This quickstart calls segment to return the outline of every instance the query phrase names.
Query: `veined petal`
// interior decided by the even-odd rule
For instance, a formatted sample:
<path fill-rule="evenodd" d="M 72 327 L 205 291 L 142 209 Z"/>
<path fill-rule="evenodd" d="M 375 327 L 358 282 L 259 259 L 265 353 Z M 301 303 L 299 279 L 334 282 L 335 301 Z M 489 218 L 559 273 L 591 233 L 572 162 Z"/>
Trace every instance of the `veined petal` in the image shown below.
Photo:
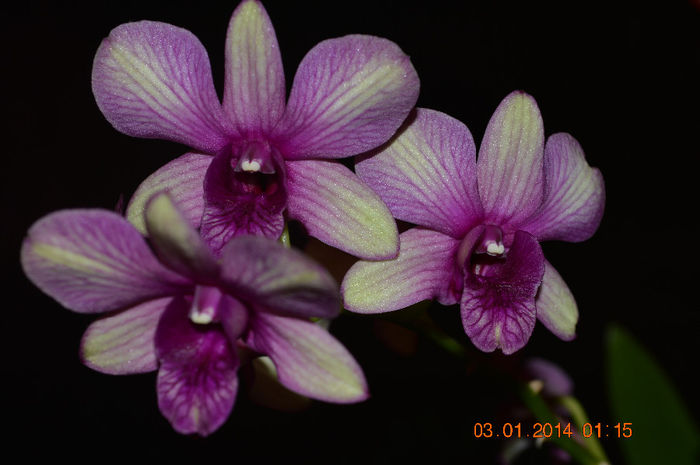
<path fill-rule="evenodd" d="M 228 28 L 226 42 L 226 70 L 223 107 L 238 131 L 249 136 L 259 136 L 268 133 L 282 115 L 285 105 L 285 87 L 284 72 L 279 48 L 272 24 L 262 4 L 256 0 L 245 0 L 237 7 L 233 14 Z"/>
<path fill-rule="evenodd" d="M 155 342 L 160 365 L 157 381 L 158 404 L 161 411 L 176 431 L 185 434 L 197 433 L 202 436 L 209 435 L 221 426 L 229 415 L 233 407 L 238 386 L 237 373 L 239 361 L 234 350 L 220 328 L 214 325 L 202 325 L 197 328 L 187 317 L 188 305 L 184 298 L 175 298 L 164 312 L 158 325 Z"/>
<path fill-rule="evenodd" d="M 417 100 L 419 88 L 418 77 L 408 57 L 391 41 L 376 37 L 360 35 L 351 35 L 324 41 L 315 46 L 303 59 L 295 76 L 286 111 L 275 133 L 283 152 L 288 160 L 316 157 L 329 158 L 344 157 L 358 154 L 374 148 L 388 140 L 402 123 Z"/>
<path fill-rule="evenodd" d="M 337 316 L 340 310 L 340 304 L 337 284 L 331 276 L 324 268 L 296 250 L 289 249 L 274 240 L 253 236 L 237 236 L 232 239 L 224 249 L 222 255 L 222 281 L 232 294 L 241 299 L 257 310 L 290 316 L 331 318 Z"/>
<path fill-rule="evenodd" d="M 83 336 L 81 344 L 81 358 L 86 365 L 94 370 L 109 374 L 130 374 L 143 373 L 155 370 L 158 366 L 155 348 L 155 334 L 158 322 L 164 310 L 172 300 L 171 296 L 149 301 L 125 310 L 113 315 L 109 315 L 99 319 L 89 326 Z"/>
<path fill-rule="evenodd" d="M 537 313 L 537 319 L 541 322 L 553 333 L 562 340 L 569 341 L 574 339 L 576 335 L 575 330 L 579 315 L 577 306 L 573 295 L 561 276 L 551 264 L 545 260 L 545 270 L 541 285 L 536 299 Z"/>
<path fill-rule="evenodd" d="M 497 108 L 488 125 L 480 148 L 477 166 L 479 192 L 486 216 L 492 224 L 504 225 L 506 230 L 513 231 L 538 209 L 542 202 L 544 189 L 543 166 L 544 130 L 540 112 L 534 99 L 524 92 L 517 91 L 508 95 Z"/>
<path fill-rule="evenodd" d="M 201 226 L 201 235 L 216 255 L 220 257 L 221 251 L 229 240 L 236 235 L 258 235 L 274 239 L 280 238 L 284 228 L 284 220 L 283 213 L 287 197 L 284 162 L 276 156 L 274 172 L 269 174 L 254 172 L 236 171 L 232 165 L 236 160 L 226 153 L 221 153 L 215 157 L 205 176 L 204 191 L 205 206 Z"/>
<path fill-rule="evenodd" d="M 599 226 L 603 213 L 605 201 L 605 194 L 603 177 L 599 170 L 588 165 L 583 151 L 579 143 L 567 133 L 560 133 L 550 136 L 545 147 L 545 197 L 541 208 L 520 228 L 534 234 L 540 241 L 549 240 L 562 240 L 572 242 L 578 242 L 590 238 Z"/>
<path fill-rule="evenodd" d="M 218 277 L 219 268 L 208 247 L 197 232 L 173 203 L 168 194 L 161 193 L 149 200 L 145 209 L 145 223 L 153 245 L 162 262 L 179 273 L 201 283 L 202 281 L 215 282 Z"/>
<path fill-rule="evenodd" d="M 173 294 L 192 285 L 188 280 L 161 265 L 150 250 L 144 239 L 134 227 L 118 214 L 108 211 L 96 210 L 63 210 L 43 217 L 30 228 L 22 246 L 21 261 L 25 273 L 34 284 L 67 308 L 78 312 L 87 313 L 103 312 L 131 306 L 140 302 Z"/>
<path fill-rule="evenodd" d="M 109 36 L 101 43 L 94 60 L 92 76 L 92 87 L 99 108 L 110 123 L 118 130 L 128 135 L 149 138 L 160 138 L 182 143 L 201 151 L 212 154 L 218 152 L 227 142 L 227 122 L 214 88 L 209 60 L 205 49 L 196 37 L 188 31 L 165 23 L 146 21 L 123 24 L 112 30 Z"/>
<path fill-rule="evenodd" d="M 363 156 L 356 165 L 356 172 L 385 202 L 395 218 L 442 232 L 456 238 L 462 237 L 481 217 L 483 212 L 477 187 L 476 162 L 476 151 L 473 139 L 467 127 L 460 122 L 443 113 L 425 109 L 417 109 L 414 119 L 398 133 L 397 137 L 380 151 Z"/>
<path fill-rule="evenodd" d="M 188 153 L 163 166 L 143 181 L 136 190 L 129 203 L 126 210 L 126 217 L 142 234 L 147 235 L 144 213 L 147 201 L 156 194 L 164 192 L 170 196 L 178 207 L 187 221 L 195 228 L 199 228 L 204 207 L 203 187 L 204 177 L 208 167 L 213 160 L 212 156 L 194 153 Z"/>
<path fill-rule="evenodd" d="M 393 217 L 382 200 L 349 169 L 337 162 L 314 160 L 302 160 L 287 162 L 289 195 L 287 208 L 289 217 L 300 220 L 306 228 L 309 234 L 334 247 L 364 259 L 386 259 L 395 257 L 398 249 L 398 231 Z"/>
<path fill-rule="evenodd" d="M 359 261 L 350 268 L 345 277 L 341 287 L 345 308 L 358 313 L 381 313 L 401 309 L 423 300 L 436 298 L 446 306 L 456 303 L 461 290 L 461 273 L 457 270 L 455 256 L 460 242 L 442 233 L 414 227 L 400 235 L 400 251 L 398 257 L 392 260 L 376 262 Z"/>
<path fill-rule="evenodd" d="M 289 389 L 303 395 L 328 402 L 347 403 L 358 402 L 367 399 L 369 395 L 366 381 L 362 370 L 347 349 L 325 330 L 316 324 L 308 321 L 265 314 L 256 314 L 246 343 L 256 350 L 269 356 L 275 364 L 280 382 Z"/>
<path fill-rule="evenodd" d="M 544 259 L 540 246 L 534 237 L 524 231 L 517 231 L 510 249 L 507 253 L 505 261 L 488 265 L 484 276 L 473 272 L 466 273 L 461 303 L 461 313 L 463 325 L 466 333 L 477 348 L 485 352 L 490 352 L 500 347 L 504 354 L 510 354 L 522 348 L 528 341 L 534 328 L 536 315 L 535 296 L 540 285 L 544 271 Z"/>

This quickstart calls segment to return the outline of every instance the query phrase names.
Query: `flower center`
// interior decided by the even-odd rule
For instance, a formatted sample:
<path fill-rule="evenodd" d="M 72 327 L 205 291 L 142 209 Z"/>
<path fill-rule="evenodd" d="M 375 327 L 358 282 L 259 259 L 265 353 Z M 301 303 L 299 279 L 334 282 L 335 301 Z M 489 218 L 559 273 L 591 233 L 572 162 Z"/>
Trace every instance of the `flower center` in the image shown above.
<path fill-rule="evenodd" d="M 273 159 L 273 152 L 277 150 L 266 141 L 251 141 L 246 143 L 242 146 L 237 148 L 232 148 L 234 157 L 230 160 L 235 172 L 240 172 L 272 174 L 276 172 Z"/>
<path fill-rule="evenodd" d="M 265 140 L 237 140 L 216 155 L 207 169 L 204 181 L 204 196 L 205 206 L 201 222 L 200 233 L 218 257 L 231 236 L 244 234 L 260 235 L 272 238 L 279 238 L 284 226 L 283 212 L 287 204 L 285 161 L 278 149 Z"/>
<path fill-rule="evenodd" d="M 194 323 L 204 325 L 219 321 L 221 309 L 223 294 L 217 287 L 201 285 L 198 285 L 195 290 L 194 296 L 190 310 L 189 315 L 190 320 Z"/>
<path fill-rule="evenodd" d="M 249 318 L 249 313 L 245 304 L 233 296 L 222 292 L 217 286 L 197 285 L 194 294 L 188 316 L 191 322 L 202 327 L 214 324 L 220 325 L 223 330 L 229 337 L 231 341 L 237 340 L 245 331 L 248 326 Z"/>
<path fill-rule="evenodd" d="M 240 192 L 255 195 L 272 195 L 280 188 L 278 174 L 281 157 L 277 149 L 266 141 L 248 141 L 241 145 L 232 147 L 232 152 L 230 160 L 232 180 L 236 190 Z"/>
<path fill-rule="evenodd" d="M 490 265 L 502 262 L 506 257 L 506 248 L 503 242 L 503 233 L 499 226 L 492 225 L 481 225 L 472 229 L 465 237 L 462 241 L 458 250 L 457 259 L 458 266 L 467 272 L 479 275 L 487 275 L 489 266 Z"/>
<path fill-rule="evenodd" d="M 504 255 L 505 251 L 505 247 L 503 243 L 503 236 L 502 231 L 499 227 L 491 225 L 486 225 L 480 239 L 480 241 L 474 251 L 477 254 L 485 254 L 496 257 Z"/>

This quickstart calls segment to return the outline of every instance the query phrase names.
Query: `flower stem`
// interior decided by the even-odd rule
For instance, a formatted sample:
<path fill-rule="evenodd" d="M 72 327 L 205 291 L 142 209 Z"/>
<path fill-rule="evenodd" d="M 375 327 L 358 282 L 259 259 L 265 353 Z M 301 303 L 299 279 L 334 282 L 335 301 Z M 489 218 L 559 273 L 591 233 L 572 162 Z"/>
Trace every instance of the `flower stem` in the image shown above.
<path fill-rule="evenodd" d="M 559 401 L 563 407 L 564 406 L 570 414 L 576 425 L 578 432 L 582 430 L 584 424 L 588 423 L 589 421 L 588 417 L 583 407 L 577 399 L 572 396 L 564 396 L 559 399 Z M 585 444 L 588 450 L 597 458 L 604 462 L 608 461 L 605 453 L 597 437 L 593 434 L 590 438 L 583 438 Z"/>
<path fill-rule="evenodd" d="M 520 388 L 519 393 L 521 398 L 525 404 L 540 422 L 554 425 L 560 422 L 559 418 L 553 413 L 539 394 L 533 383 L 528 383 Z M 609 463 L 603 453 L 603 458 L 594 456 L 592 452 L 571 438 L 557 437 L 553 434 L 548 440 L 555 444 L 570 454 L 572 458 L 582 465 L 605 465 Z"/>
<path fill-rule="evenodd" d="M 446 334 L 437 326 L 427 313 L 427 308 L 430 304 L 426 301 L 424 301 L 407 308 L 400 312 L 389 313 L 383 318 L 422 334 L 439 347 L 458 358 L 463 359 L 467 359 L 467 351 L 463 344 Z"/>
<path fill-rule="evenodd" d="M 427 313 L 424 305 L 417 304 L 408 312 L 404 311 L 398 318 L 394 318 L 395 322 L 421 332 L 436 345 L 458 358 L 467 359 L 468 352 L 463 344 L 442 331 L 432 320 Z M 609 465 L 609 462 L 600 444 L 597 439 L 585 440 L 586 448 L 573 439 L 566 437 L 556 437 L 552 435 L 548 440 L 567 452 L 576 461 L 582 465 Z M 529 383 L 519 383 L 518 389 L 521 400 L 540 422 L 554 425 L 560 422 L 559 418 L 554 414 L 539 393 L 536 385 Z M 585 411 L 581 405 L 575 398 L 569 396 L 561 398 L 561 402 L 571 414 L 579 431 L 588 420 Z"/>

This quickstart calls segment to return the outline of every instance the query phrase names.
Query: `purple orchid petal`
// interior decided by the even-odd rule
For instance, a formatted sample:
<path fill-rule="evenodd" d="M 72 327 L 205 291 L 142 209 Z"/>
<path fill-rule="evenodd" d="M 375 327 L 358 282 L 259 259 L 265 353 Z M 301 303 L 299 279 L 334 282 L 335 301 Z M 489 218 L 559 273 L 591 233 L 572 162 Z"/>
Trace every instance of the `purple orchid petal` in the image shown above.
<path fill-rule="evenodd" d="M 477 348 L 486 352 L 490 352 L 500 347 L 504 354 L 510 354 L 522 348 L 527 342 L 534 328 L 536 316 L 535 297 L 544 272 L 544 258 L 539 244 L 535 238 L 528 233 L 521 231 L 516 231 L 512 245 L 504 258 L 474 265 L 475 260 L 474 256 L 470 259 L 473 268 L 465 273 L 464 287 L 461 304 L 461 314 L 465 331 Z"/>
<path fill-rule="evenodd" d="M 113 315 L 109 315 L 99 319 L 91 324 L 83 335 L 80 352 L 84 364 L 97 371 L 109 374 L 132 374 L 149 372 L 157 369 L 158 363 L 156 355 L 154 338 L 158 322 L 163 312 L 172 300 L 171 296 L 146 302 Z"/>
<path fill-rule="evenodd" d="M 249 319 L 249 311 L 242 302 L 228 295 L 223 295 L 223 304 L 221 307 L 221 324 L 226 335 L 232 345 L 235 345 L 248 327 Z"/>
<path fill-rule="evenodd" d="M 141 183 L 132 197 L 127 207 L 126 216 L 131 223 L 143 234 L 147 234 L 144 216 L 147 201 L 156 194 L 166 192 L 173 200 L 189 223 L 195 228 L 199 228 L 204 207 L 203 188 L 204 177 L 207 169 L 213 159 L 210 155 L 187 153 L 160 168 Z"/>
<path fill-rule="evenodd" d="M 221 426 L 229 415 L 233 407 L 238 386 L 237 373 L 239 362 L 235 352 L 220 327 L 213 325 L 197 325 L 189 320 L 187 314 L 189 306 L 184 298 L 175 298 L 162 315 L 156 334 L 155 343 L 160 365 L 157 381 L 158 404 L 162 413 L 169 421 L 175 430 L 184 434 L 196 433 L 203 436 L 209 435 Z"/>
<path fill-rule="evenodd" d="M 357 175 L 377 192 L 396 218 L 442 232 L 456 238 L 461 237 L 481 218 L 483 213 L 477 188 L 476 151 L 473 139 L 467 127 L 448 115 L 431 110 L 418 109 L 414 118 L 390 144 L 377 153 L 363 156 L 356 166 Z"/>
<path fill-rule="evenodd" d="M 419 79 L 409 59 L 392 41 L 370 36 L 351 35 L 324 41 L 315 46 L 303 59 L 295 76 L 286 111 L 275 132 L 286 159 L 346 157 L 370 150 L 385 142 L 400 126 L 417 100 L 419 88 Z"/>
<path fill-rule="evenodd" d="M 275 364 L 280 382 L 290 390 L 303 395 L 328 402 L 351 403 L 366 400 L 369 395 L 366 380 L 360 367 L 347 349 L 325 330 L 316 324 L 308 321 L 257 313 L 252 321 L 252 327 L 246 343 L 256 350 L 269 356 Z"/>
<path fill-rule="evenodd" d="M 573 390 L 573 381 L 561 367 L 547 360 L 539 358 L 533 358 L 527 361 L 525 368 L 528 375 L 543 382 L 543 393 L 548 396 L 567 396 L 572 394 Z"/>
<path fill-rule="evenodd" d="M 279 156 L 274 156 L 271 162 L 271 174 L 260 171 L 247 171 L 238 167 L 241 163 L 241 159 L 234 159 L 230 154 L 222 153 L 215 157 L 207 172 L 204 185 L 205 207 L 202 219 L 201 232 L 203 238 L 218 256 L 230 238 L 236 235 L 258 235 L 274 239 L 280 238 L 284 227 L 283 211 L 287 200 L 284 163 Z"/>
<path fill-rule="evenodd" d="M 228 123 L 217 97 L 212 78 L 209 60 L 205 49 L 196 37 L 188 31 L 168 24 L 149 21 L 121 24 L 111 31 L 110 35 L 100 45 L 93 64 L 92 81 L 93 92 L 100 109 L 109 122 L 118 130 L 128 135 L 149 138 L 160 138 L 182 143 L 205 153 L 216 153 L 228 142 L 226 136 Z"/>
<path fill-rule="evenodd" d="M 381 313 L 400 309 L 421 301 L 437 297 L 439 301 L 445 305 L 457 303 L 461 290 L 461 273 L 456 267 L 455 257 L 459 241 L 441 233 L 414 227 L 400 235 L 400 253 L 396 259 L 377 262 L 360 261 L 353 265 L 347 273 L 341 286 L 345 307 L 349 310 L 359 313 Z"/>
<path fill-rule="evenodd" d="M 537 309 L 537 319 L 554 334 L 562 340 L 569 341 L 575 338 L 575 330 L 579 315 L 577 306 L 573 295 L 566 284 L 563 279 L 556 270 L 549 262 L 545 260 L 545 268 L 541 286 L 538 292 L 536 303 Z"/>
<path fill-rule="evenodd" d="M 573 137 L 565 133 L 551 135 L 545 146 L 545 170 L 546 190 L 543 205 L 521 228 L 536 236 L 540 241 L 549 240 L 562 240 L 572 242 L 578 242 L 590 238 L 599 226 L 603 213 L 605 201 L 605 194 L 603 177 L 599 170 L 588 165 L 582 148 Z"/>
<path fill-rule="evenodd" d="M 147 202 L 145 213 L 145 223 L 153 245 L 162 262 L 180 274 L 188 277 L 199 282 L 204 281 L 214 282 L 218 279 L 219 267 L 209 249 L 197 232 L 173 203 L 168 194 L 158 194 Z"/>
<path fill-rule="evenodd" d="M 43 217 L 30 228 L 22 246 L 21 260 L 24 271 L 33 283 L 68 309 L 84 313 L 103 312 L 131 306 L 143 301 L 169 295 L 191 286 L 189 281 L 161 265 L 150 250 L 144 239 L 132 225 L 116 213 L 102 210 L 63 210 Z"/>
<path fill-rule="evenodd" d="M 489 223 L 510 226 L 505 228 L 512 232 L 538 209 L 542 203 L 544 187 L 543 160 L 544 136 L 543 124 L 540 112 L 534 99 L 524 92 L 517 91 L 508 95 L 497 108 L 488 125 L 480 148 L 477 166 L 479 192 Z"/>
<path fill-rule="evenodd" d="M 300 220 L 306 228 L 309 234 L 334 247 L 365 259 L 386 259 L 395 257 L 398 251 L 398 233 L 395 221 L 386 206 L 377 195 L 346 167 L 337 162 L 312 160 L 301 160 L 287 163 L 289 196 L 287 209 L 289 217 Z"/>
<path fill-rule="evenodd" d="M 339 314 L 340 306 L 337 283 L 325 269 L 296 250 L 289 249 L 277 242 L 265 238 L 250 236 L 239 236 L 232 239 L 224 249 L 222 255 L 222 268 L 221 277 L 223 284 L 230 292 L 258 310 L 288 316 L 333 318 Z"/>
<path fill-rule="evenodd" d="M 289 390 L 278 381 L 278 374 L 274 364 L 270 358 L 266 356 L 258 356 L 251 361 L 250 365 L 252 373 L 252 381 L 248 386 L 248 398 L 254 403 L 276 411 L 290 413 L 297 413 L 306 410 L 313 403 L 312 399 Z"/>
<path fill-rule="evenodd" d="M 285 106 L 285 81 L 281 57 L 273 26 L 262 4 L 255 0 L 245 0 L 237 7 L 233 14 L 228 28 L 226 42 L 226 75 L 223 104 L 224 109 L 238 131 L 248 136 L 257 136 L 266 135 L 282 116 Z"/>

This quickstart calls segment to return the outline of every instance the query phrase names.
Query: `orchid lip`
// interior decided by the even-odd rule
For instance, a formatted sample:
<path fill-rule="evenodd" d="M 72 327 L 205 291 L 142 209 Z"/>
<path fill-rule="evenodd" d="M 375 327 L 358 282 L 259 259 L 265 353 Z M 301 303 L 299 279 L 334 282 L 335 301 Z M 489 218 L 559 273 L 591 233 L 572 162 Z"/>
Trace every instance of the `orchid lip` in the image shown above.
<path fill-rule="evenodd" d="M 282 232 L 284 220 L 283 213 L 287 200 L 285 161 L 278 150 L 266 142 L 253 141 L 237 141 L 216 155 L 207 169 L 204 180 L 204 209 L 202 217 L 200 233 L 217 256 L 232 236 L 244 234 L 259 235 L 277 239 Z M 259 168 L 259 171 L 250 171 Z"/>

